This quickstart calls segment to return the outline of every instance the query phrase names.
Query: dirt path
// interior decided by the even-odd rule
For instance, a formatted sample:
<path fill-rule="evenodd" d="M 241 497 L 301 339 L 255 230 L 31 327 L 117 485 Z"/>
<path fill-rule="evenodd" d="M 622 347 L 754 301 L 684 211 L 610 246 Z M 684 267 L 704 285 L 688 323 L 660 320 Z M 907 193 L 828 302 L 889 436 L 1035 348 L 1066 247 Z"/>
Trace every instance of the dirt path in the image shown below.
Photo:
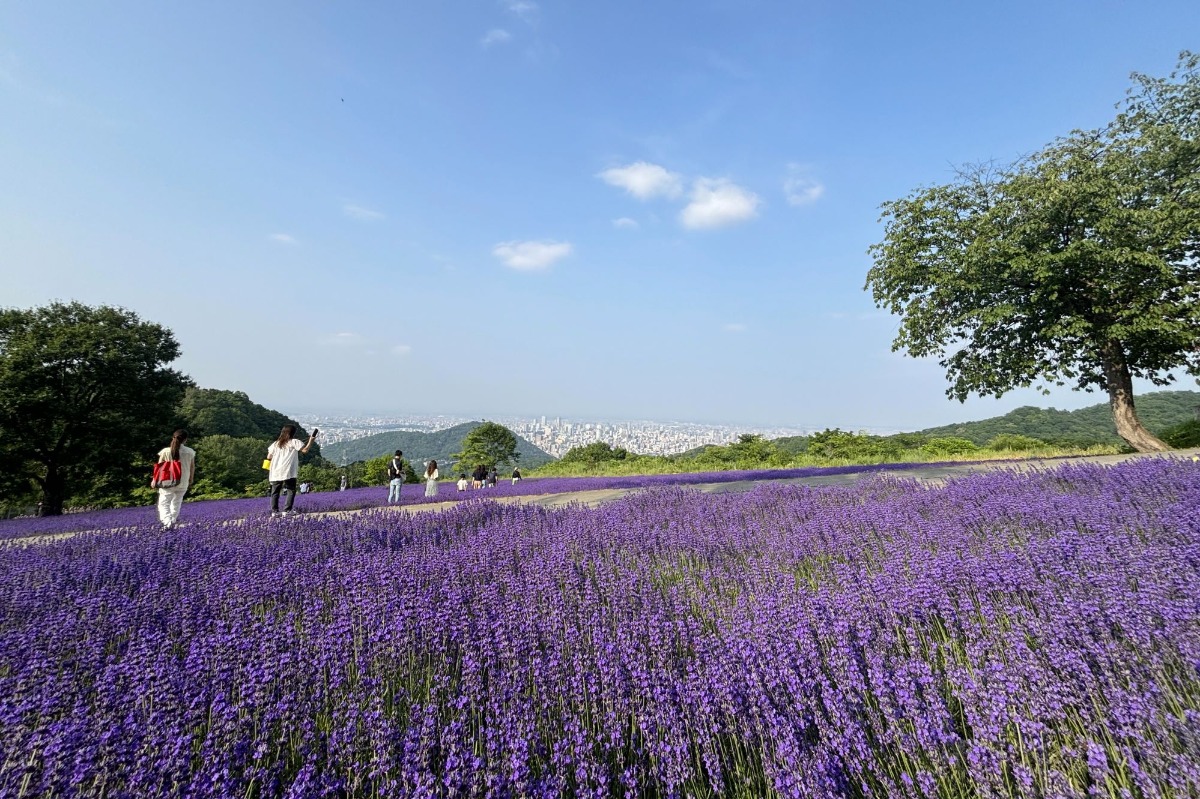
<path fill-rule="evenodd" d="M 931 465 L 913 468 L 769 480 L 750 480 L 688 485 L 692 489 L 712 493 L 747 491 L 762 483 L 822 486 L 827 485 L 851 485 L 861 480 L 883 475 L 935 485 L 941 485 L 954 478 L 1001 469 L 1016 471 L 1052 470 L 1067 464 L 1084 463 L 1111 465 L 1130 460 L 1149 458 L 1169 458 L 1195 461 L 1200 460 L 1200 448 L 1162 453 L 1138 453 L 1119 455 L 1092 456 Z M 575 505 L 594 507 L 620 498 L 644 488 L 606 489 L 538 495 L 500 497 L 483 501 L 530 504 L 553 508 Z M 346 519 L 364 513 L 398 513 L 411 514 L 443 511 L 460 505 L 462 500 L 406 506 L 382 506 L 352 510 L 342 510 L 304 514 L 299 518 L 329 516 Z M 41 544 L 73 537 L 76 531 L 20 538 L 0 541 L 0 547 Z M 242 525 L 245 519 L 232 519 L 225 524 Z"/>
<path fill-rule="evenodd" d="M 1053 470 L 1067 464 L 1086 463 L 1109 465 L 1144 458 L 1172 458 L 1182 460 L 1197 460 L 1200 456 L 1199 448 L 1161 453 L 1138 453 L 1114 455 L 1034 459 L 1019 461 L 993 461 L 957 464 L 940 464 L 914 468 L 792 478 L 692 484 L 685 487 L 709 493 L 721 493 L 747 491 L 762 483 L 822 486 L 827 485 L 848 485 L 877 476 L 890 476 L 939 486 L 952 479 L 1000 469 L 1020 472 Z M 630 488 L 626 489 L 606 489 L 538 495 L 502 497 L 490 500 L 495 502 L 533 504 L 553 508 L 577 504 L 593 507 L 645 489 Z M 450 509 L 460 502 L 445 502 L 399 507 L 394 506 L 350 511 L 333 511 L 329 513 L 349 516 L 371 510 L 412 514 Z"/>

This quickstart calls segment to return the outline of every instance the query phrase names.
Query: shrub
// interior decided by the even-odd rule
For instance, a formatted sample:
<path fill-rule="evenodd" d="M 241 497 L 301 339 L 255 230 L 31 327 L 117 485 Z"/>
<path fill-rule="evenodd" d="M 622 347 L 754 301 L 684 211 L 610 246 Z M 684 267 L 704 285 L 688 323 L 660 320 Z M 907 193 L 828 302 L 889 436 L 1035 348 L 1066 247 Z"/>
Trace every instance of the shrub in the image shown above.
<path fill-rule="evenodd" d="M 1012 452 L 1025 451 L 1043 451 L 1050 448 L 1049 444 L 1043 440 L 1020 434 L 1005 433 L 995 436 L 986 443 L 984 448 L 988 450 Z"/>
<path fill-rule="evenodd" d="M 1191 420 L 1172 427 L 1163 432 L 1161 437 L 1164 442 L 1176 449 L 1200 447 L 1200 420 Z"/>
<path fill-rule="evenodd" d="M 978 447 L 972 441 L 957 437 L 948 437 L 944 438 L 932 438 L 921 447 L 922 452 L 935 456 L 944 456 L 959 455 L 977 451 Z"/>

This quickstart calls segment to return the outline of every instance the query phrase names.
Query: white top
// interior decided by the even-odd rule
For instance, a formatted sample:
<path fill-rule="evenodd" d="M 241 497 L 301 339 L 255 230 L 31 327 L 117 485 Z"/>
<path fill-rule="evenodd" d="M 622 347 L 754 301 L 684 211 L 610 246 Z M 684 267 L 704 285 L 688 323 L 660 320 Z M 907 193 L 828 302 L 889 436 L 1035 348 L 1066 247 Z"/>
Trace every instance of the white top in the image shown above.
<path fill-rule="evenodd" d="M 299 461 L 299 453 L 304 444 L 296 438 L 291 438 L 282 448 L 274 441 L 267 450 L 267 458 L 271 460 L 271 465 L 269 471 L 269 481 L 276 482 L 298 477 Z"/>
<path fill-rule="evenodd" d="M 177 486 L 168 490 L 177 491 L 185 491 L 189 485 L 194 467 L 195 455 L 195 450 L 185 445 L 181 445 L 179 458 L 181 466 L 181 470 L 182 474 L 180 482 Z M 166 447 L 158 452 L 158 458 L 159 462 L 169 461 L 171 457 L 170 447 Z"/>
<path fill-rule="evenodd" d="M 431 475 L 427 471 L 424 475 L 426 481 L 436 481 L 439 477 L 439 471 L 435 468 Z"/>

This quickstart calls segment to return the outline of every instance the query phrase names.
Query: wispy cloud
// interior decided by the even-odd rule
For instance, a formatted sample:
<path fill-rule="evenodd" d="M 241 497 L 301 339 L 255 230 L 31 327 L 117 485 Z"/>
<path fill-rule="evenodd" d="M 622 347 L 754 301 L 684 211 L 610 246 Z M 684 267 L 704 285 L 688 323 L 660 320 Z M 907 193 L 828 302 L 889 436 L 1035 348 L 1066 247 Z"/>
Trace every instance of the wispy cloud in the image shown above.
<path fill-rule="evenodd" d="M 618 229 L 638 229 L 640 226 L 636 220 L 628 217 L 620 217 L 612 221 L 613 226 Z"/>
<path fill-rule="evenodd" d="M 507 266 L 520 271 L 536 271 L 546 269 L 561 259 L 571 254 L 573 249 L 570 242 L 542 241 L 513 241 L 498 243 L 492 250 L 493 254 Z"/>
<path fill-rule="evenodd" d="M 374 221 L 384 219 L 386 215 L 381 212 L 358 205 L 349 203 L 343 204 L 343 213 L 348 217 L 355 219 L 366 221 Z"/>
<path fill-rule="evenodd" d="M 379 352 L 387 351 L 397 356 L 406 356 L 412 352 L 412 346 L 405 344 L 389 344 L 384 340 L 373 338 L 353 331 L 345 331 L 328 335 L 321 339 L 320 343 L 328 347 L 359 353 L 363 355 L 373 355 Z"/>
<path fill-rule="evenodd" d="M 621 167 L 614 167 L 601 172 L 596 175 L 610 185 L 621 188 L 641 200 L 647 200 L 656 197 L 676 198 L 682 194 L 682 178 L 677 174 L 672 172 L 659 165 L 640 161 Z"/>
<path fill-rule="evenodd" d="M 725 323 L 722 327 L 723 331 L 731 333 L 741 333 L 747 331 L 747 326 L 742 323 Z"/>
<path fill-rule="evenodd" d="M 502 0 L 502 4 L 506 11 L 526 21 L 531 21 L 536 15 L 538 11 L 538 7 L 537 3 L 530 0 Z"/>
<path fill-rule="evenodd" d="M 804 165 L 792 163 L 788 165 L 787 173 L 783 181 L 783 190 L 786 198 L 791 206 L 802 206 L 814 203 L 822 197 L 825 191 L 824 185 L 814 178 Z"/>
<path fill-rule="evenodd" d="M 745 221 L 755 217 L 762 200 L 753 192 L 724 179 L 699 178 L 694 181 L 689 203 L 680 213 L 679 218 L 682 225 L 690 229 L 704 229 L 721 227 Z"/>
<path fill-rule="evenodd" d="M 496 44 L 503 44 L 508 42 L 512 39 L 512 35 L 506 30 L 498 28 L 488 31 L 481 39 L 481 45 L 486 48 Z"/>
<path fill-rule="evenodd" d="M 367 342 L 364 336 L 354 332 L 340 332 L 330 335 L 325 339 L 325 343 L 343 347 L 360 346 L 365 346 Z"/>
<path fill-rule="evenodd" d="M 274 233 L 269 236 L 270 239 L 275 242 L 287 245 L 295 245 L 299 242 L 292 236 L 285 233 Z"/>

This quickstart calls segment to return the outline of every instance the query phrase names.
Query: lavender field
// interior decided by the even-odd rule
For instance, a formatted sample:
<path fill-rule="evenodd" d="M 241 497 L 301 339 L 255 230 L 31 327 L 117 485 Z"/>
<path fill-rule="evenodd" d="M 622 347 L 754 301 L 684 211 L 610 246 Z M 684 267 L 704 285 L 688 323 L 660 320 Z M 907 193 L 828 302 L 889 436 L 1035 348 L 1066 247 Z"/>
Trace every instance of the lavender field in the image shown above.
<path fill-rule="evenodd" d="M 272 521 L 253 514 L 235 526 L 193 512 L 190 525 L 166 532 L 149 523 L 43 544 L 0 549 L 0 796 L 953 797 L 1186 797 L 1200 795 L 1200 465 L 1147 459 L 1114 467 L 1067 466 L 1050 473 L 992 473 L 955 480 L 942 489 L 879 476 L 850 487 L 762 486 L 748 493 L 710 495 L 672 485 L 648 490 L 593 510 L 470 502 L 447 511 L 409 516 L 378 512 Z"/>
<path fill-rule="evenodd" d="M 515 483 L 503 479 L 493 488 L 458 492 L 453 482 L 442 482 L 437 497 L 424 497 L 425 484 L 411 484 L 402 486 L 402 504 L 407 506 L 511 497 L 522 497 L 612 489 L 634 489 L 747 481 L 783 480 L 808 477 L 911 470 L 939 464 L 915 463 L 895 463 L 826 467 L 808 467 L 787 469 L 733 470 L 710 472 L 610 477 L 572 477 L 528 478 Z M 151 505 L 76 513 L 53 517 L 0 520 L 0 539 L 104 529 L 109 530 L 153 523 L 157 518 L 155 507 Z M 387 506 L 388 486 L 352 488 L 346 491 L 314 493 L 298 496 L 295 507 L 300 513 L 324 513 Z M 226 521 L 269 515 L 269 498 L 240 498 L 219 500 L 185 501 L 181 517 L 181 523 Z"/>

